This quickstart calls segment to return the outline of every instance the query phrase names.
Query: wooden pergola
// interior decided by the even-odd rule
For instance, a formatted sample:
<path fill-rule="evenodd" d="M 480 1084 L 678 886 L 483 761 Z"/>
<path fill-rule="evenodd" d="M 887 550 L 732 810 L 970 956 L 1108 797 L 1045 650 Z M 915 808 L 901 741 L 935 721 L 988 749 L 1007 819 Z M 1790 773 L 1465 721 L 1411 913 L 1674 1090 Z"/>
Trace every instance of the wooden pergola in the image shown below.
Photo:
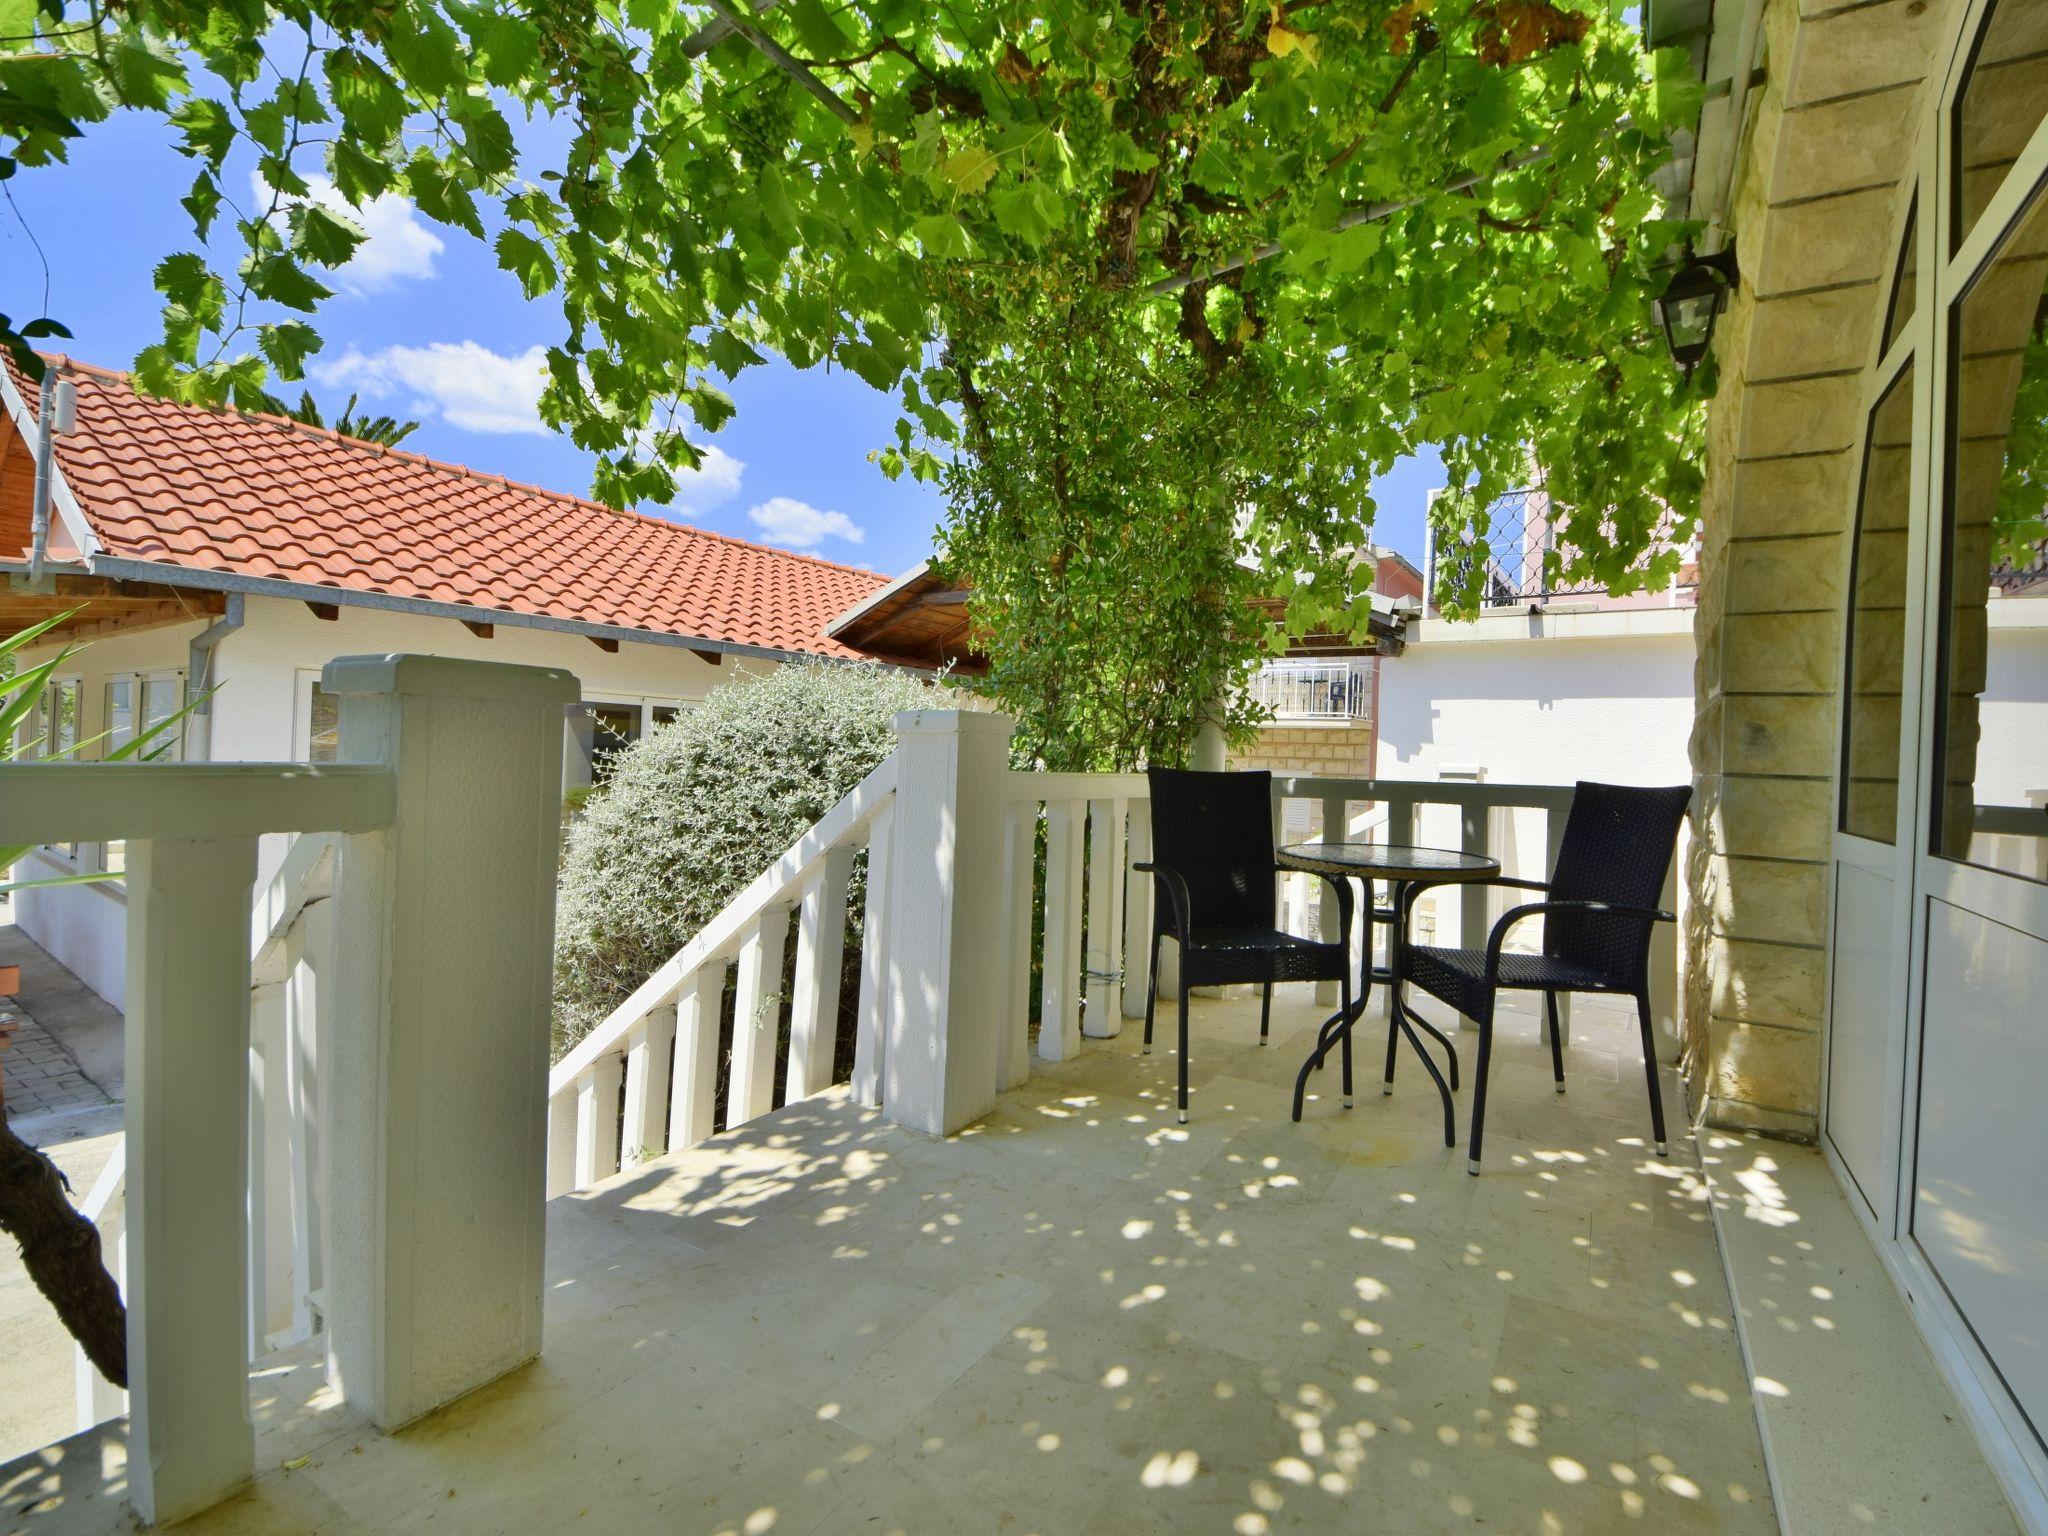
<path fill-rule="evenodd" d="M 9 572 L 0 578 L 0 635 L 15 633 L 32 625 L 76 609 L 71 618 L 49 631 L 49 640 L 74 641 L 216 617 L 225 610 L 225 593 L 76 573 L 47 575 L 32 588 L 24 572 Z"/>

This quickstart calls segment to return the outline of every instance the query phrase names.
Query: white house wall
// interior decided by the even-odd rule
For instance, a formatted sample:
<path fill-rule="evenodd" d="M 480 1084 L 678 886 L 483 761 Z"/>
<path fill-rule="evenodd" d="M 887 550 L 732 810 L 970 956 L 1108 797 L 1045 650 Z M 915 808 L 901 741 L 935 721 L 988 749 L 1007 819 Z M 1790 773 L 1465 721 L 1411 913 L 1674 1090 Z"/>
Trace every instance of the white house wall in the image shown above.
<path fill-rule="evenodd" d="M 1380 667 L 1378 778 L 1400 780 L 1478 779 L 1493 784 L 1569 785 L 1581 779 L 1623 784 L 1668 785 L 1691 782 L 1687 745 L 1693 718 L 1694 646 L 1689 608 L 1638 613 L 1494 617 L 1458 624 L 1432 619 L 1411 624 L 1406 649 Z M 1540 879 L 1549 872 L 1545 812 L 1495 811 L 1489 829 L 1491 850 L 1509 874 Z M 1424 806 L 1417 815 L 1416 840 L 1426 845 L 1458 847 L 1461 828 L 1454 808 Z M 1498 892 L 1490 904 L 1497 915 L 1508 903 Z M 1426 899 L 1418 918 L 1434 920 Z M 1484 935 L 1465 935 L 1464 943 L 1483 943 Z"/>
<path fill-rule="evenodd" d="M 245 604 L 244 625 L 224 638 L 215 656 L 211 758 L 218 761 L 279 761 L 300 756 L 303 740 L 301 679 L 338 655 L 414 653 L 562 668 L 578 676 L 583 698 L 655 703 L 691 701 L 740 673 L 760 675 L 775 669 L 771 661 L 730 657 L 716 667 L 684 647 L 623 642 L 613 654 L 581 636 L 500 625 L 490 639 L 479 638 L 457 621 L 343 606 L 336 620 L 320 620 L 302 602 L 250 597 Z M 19 892 L 13 900 L 17 925 L 117 1009 L 124 1003 L 125 900 L 117 881 Z M 80 679 L 81 740 L 106 729 L 105 683 L 116 676 L 184 669 L 190 642 L 211 620 L 89 640 L 62 675 Z M 19 878 L 70 872 L 72 866 L 32 853 L 17 872 Z M 259 879 L 267 878 L 282 855 L 282 840 L 266 839 Z"/>

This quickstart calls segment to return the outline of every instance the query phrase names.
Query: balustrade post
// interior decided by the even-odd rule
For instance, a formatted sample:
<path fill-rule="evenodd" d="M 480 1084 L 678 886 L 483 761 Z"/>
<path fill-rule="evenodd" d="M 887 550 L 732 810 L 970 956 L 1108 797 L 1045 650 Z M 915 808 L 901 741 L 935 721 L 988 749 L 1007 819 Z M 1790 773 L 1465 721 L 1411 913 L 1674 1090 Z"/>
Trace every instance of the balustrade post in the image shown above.
<path fill-rule="evenodd" d="M 891 989 L 888 981 L 890 892 L 896 797 L 890 796 L 869 821 L 867 885 L 864 911 L 855 1054 L 850 1089 L 854 1101 L 870 1107 L 880 1107 L 882 1087 L 882 1055 L 887 1039 L 887 1018 Z"/>
<path fill-rule="evenodd" d="M 1417 820 L 1417 801 L 1411 794 L 1388 794 L 1385 799 L 1386 819 L 1385 842 L 1395 846 L 1412 846 L 1416 843 Z M 1391 987 L 1379 987 L 1377 991 L 1379 1014 L 1392 1025 L 1393 1007 L 1393 993 Z M 1388 965 L 1392 963 L 1393 945 L 1399 941 L 1399 936 L 1390 929 L 1385 936 Z M 1363 892 L 1363 902 L 1373 901 L 1372 885 L 1367 883 Z M 1400 920 L 1406 922 L 1405 913 Z"/>
<path fill-rule="evenodd" d="M 126 1279 L 130 1430 L 127 1470 L 129 1498 L 146 1524 L 169 1523 L 214 1505 L 252 1477 L 255 1443 L 248 1398 L 249 1225 L 248 1209 L 251 1014 L 249 904 L 257 866 L 253 836 L 204 840 L 130 841 L 127 851 L 126 1111 L 126 1230 L 132 1234 Z"/>
<path fill-rule="evenodd" d="M 1124 962 L 1122 909 L 1125 889 L 1124 821 L 1129 801 L 1122 799 L 1101 799 L 1089 801 L 1088 902 L 1085 951 L 1086 1003 L 1082 1028 L 1090 1037 L 1107 1038 L 1120 1034 L 1122 1021 L 1120 993 L 1121 971 Z"/>
<path fill-rule="evenodd" d="M 727 1112 L 728 1128 L 736 1127 L 769 1112 L 773 1105 L 774 1074 L 782 998 L 781 983 L 791 915 L 788 907 L 774 906 L 766 908 L 743 933 L 737 965 L 736 1001 Z"/>
<path fill-rule="evenodd" d="M 1046 884 L 1042 950 L 1039 1055 L 1050 1062 L 1070 1059 L 1080 1050 L 1084 817 L 1085 803 L 1068 800 L 1047 801 Z"/>
<path fill-rule="evenodd" d="M 997 962 L 1006 940 L 1003 852 L 1012 721 L 998 714 L 970 711 L 914 711 L 896 715 L 898 775 L 892 849 L 888 1033 L 882 1053 L 883 1111 L 893 1121 L 929 1134 L 951 1135 L 987 1113 L 995 1101 L 1008 1003 L 1007 967 Z"/>
<path fill-rule="evenodd" d="M 1154 877 L 1127 867 L 1150 861 L 1152 849 L 1150 800 L 1132 801 L 1126 852 L 1122 1010 L 1126 1018 L 1143 1018 L 1148 990 L 1154 918 L 1153 913 Z"/>
<path fill-rule="evenodd" d="M 1336 894 L 1328 881 L 1319 879 L 1316 883 L 1318 887 L 1319 936 L 1326 944 L 1339 940 L 1340 916 Z M 1343 841 L 1347 836 L 1347 801 L 1342 795 L 1325 793 L 1321 800 L 1322 836 L 1325 841 Z M 1338 982 L 1326 980 L 1315 983 L 1315 1000 L 1320 1007 L 1331 1007 L 1338 1001 L 1339 991 Z M 1366 898 L 1370 900 L 1370 885 L 1366 889 Z"/>
<path fill-rule="evenodd" d="M 1555 868 L 1557 856 L 1562 841 L 1568 810 L 1553 808 L 1546 811 L 1546 862 L 1542 877 L 1547 880 Z M 1556 998 L 1556 1014 L 1560 1044 L 1569 1048 L 1571 1036 L 1571 994 L 1559 993 Z M 1539 1025 L 1539 1039 L 1547 1045 L 1550 1035 L 1549 1010 L 1544 1008 Z M 1542 899 L 1542 893 L 1531 892 L 1524 897 L 1515 892 L 1518 898 L 1532 901 Z M 1548 918 L 1540 918 L 1539 922 L 1547 923 Z"/>
<path fill-rule="evenodd" d="M 292 1217 L 290 1108 L 286 1085 L 289 1039 L 286 996 L 283 981 L 269 981 L 253 986 L 250 999 L 251 1043 L 247 1063 L 250 1084 L 248 1209 L 250 1230 L 248 1248 L 250 1299 L 247 1348 L 250 1360 L 269 1352 L 268 1336 L 289 1333 L 292 1319 Z"/>
<path fill-rule="evenodd" d="M 314 1295 L 324 1296 L 328 1182 L 326 1138 L 330 1135 L 331 1116 L 321 1049 L 328 1032 L 321 1026 L 331 1011 L 327 981 L 332 968 L 332 902 L 322 902 L 307 909 L 286 937 L 287 1081 L 293 1220 L 294 1305 L 292 1327 L 296 1338 L 310 1337 L 315 1325 Z"/>
<path fill-rule="evenodd" d="M 577 1134 L 580 1094 L 565 1092 L 550 1100 L 548 1112 L 548 1140 L 546 1196 L 550 1199 L 572 1192 L 577 1186 L 576 1181 L 578 1139 Z"/>
<path fill-rule="evenodd" d="M 701 1143 L 715 1133 L 715 1096 L 720 1054 L 721 1011 L 728 966 L 721 960 L 704 964 L 681 984 L 676 1007 L 676 1035 L 668 1143 L 670 1151 L 678 1151 Z"/>
<path fill-rule="evenodd" d="M 336 872 L 334 1026 L 322 1059 L 331 1076 L 331 1245 L 326 1272 L 331 1370 L 348 1402 L 385 1430 L 399 1427 L 534 1358 L 540 1350 L 554 912 L 562 811 L 561 715 L 580 690 L 568 672 L 423 656 L 363 656 L 330 661 L 322 685 L 341 697 L 342 760 L 385 763 L 396 776 L 395 825 L 342 840 Z"/>
<path fill-rule="evenodd" d="M 614 1054 L 598 1058 L 578 1081 L 577 1092 L 574 1186 L 579 1189 L 588 1187 L 620 1171 L 620 1094 L 624 1064 L 622 1056 Z"/>
<path fill-rule="evenodd" d="M 626 1090 L 621 1146 L 623 1165 L 629 1168 L 661 1153 L 666 1143 L 664 1120 L 670 1106 L 670 1083 L 677 1010 L 672 1004 L 654 1008 L 629 1034 L 625 1066 Z"/>
<path fill-rule="evenodd" d="M 847 894 L 856 849 L 844 843 L 828 850 L 819 868 L 804 887 L 799 906 L 798 935 L 786 1101 L 792 1103 L 825 1090 L 832 1082 L 843 971 Z"/>
<path fill-rule="evenodd" d="M 1030 1070 L 1030 968 L 1038 804 L 1036 800 L 1013 801 L 1007 807 L 1004 852 L 1005 899 L 1003 948 L 1005 991 L 1002 1062 L 998 1086 L 1004 1091 L 1027 1082 Z"/>

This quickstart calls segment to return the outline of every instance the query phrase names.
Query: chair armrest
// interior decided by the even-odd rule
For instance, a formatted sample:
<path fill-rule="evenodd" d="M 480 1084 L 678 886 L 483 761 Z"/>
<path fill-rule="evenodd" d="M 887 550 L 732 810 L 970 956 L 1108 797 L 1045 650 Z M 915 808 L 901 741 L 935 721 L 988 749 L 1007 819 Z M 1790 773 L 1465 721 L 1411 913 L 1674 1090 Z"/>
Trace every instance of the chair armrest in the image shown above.
<path fill-rule="evenodd" d="M 1490 933 L 1486 953 L 1486 978 L 1490 984 L 1497 976 L 1500 954 L 1507 934 L 1517 923 L 1530 917 L 1555 912 L 1566 912 L 1639 918 L 1647 924 L 1658 921 L 1676 922 L 1676 914 L 1661 909 L 1620 904 L 1587 899 L 1536 902 L 1511 908 L 1497 922 Z"/>
<path fill-rule="evenodd" d="M 1156 888 L 1165 890 L 1173 915 L 1173 926 L 1176 939 L 1185 947 L 1189 944 L 1192 924 L 1191 897 L 1185 878 L 1176 869 L 1155 861 L 1135 862 L 1131 868 L 1136 872 L 1153 874 Z"/>

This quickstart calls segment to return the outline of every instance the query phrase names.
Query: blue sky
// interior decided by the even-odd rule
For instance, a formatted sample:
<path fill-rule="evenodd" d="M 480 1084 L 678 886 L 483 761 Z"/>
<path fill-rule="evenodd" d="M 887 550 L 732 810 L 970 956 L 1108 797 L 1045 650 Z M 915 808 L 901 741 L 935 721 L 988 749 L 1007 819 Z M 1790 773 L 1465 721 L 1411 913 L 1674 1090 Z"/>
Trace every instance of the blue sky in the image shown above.
<path fill-rule="evenodd" d="M 557 339 L 561 322 L 548 303 L 527 302 L 484 245 L 463 232 L 431 226 L 396 198 L 381 200 L 363 220 L 372 232 L 316 322 L 327 344 L 311 366 L 309 385 L 330 417 L 356 392 L 368 408 L 422 421 L 406 448 L 558 490 L 588 492 L 590 458 L 534 418 L 534 351 Z M 935 489 L 883 478 L 866 454 L 894 438 L 892 403 L 851 374 L 796 370 L 778 361 L 746 372 L 730 386 L 739 414 L 708 446 L 707 466 L 665 514 L 707 528 L 795 548 L 893 574 L 926 557 L 943 510 Z M 42 313 L 43 254 L 49 265 L 49 312 L 75 332 L 64 349 L 91 363 L 123 368 L 158 334 L 158 299 L 149 279 L 156 260 L 193 242 L 179 199 L 193 174 L 157 120 L 122 112 L 74 145 L 70 167 L 24 171 L 7 184 L 15 207 L 0 206 L 0 309 L 20 320 Z M 1404 462 L 1373 487 L 1381 509 L 1376 539 L 1420 561 L 1425 493 L 1444 479 L 1432 455 Z M 296 400 L 298 385 L 278 390 Z"/>

